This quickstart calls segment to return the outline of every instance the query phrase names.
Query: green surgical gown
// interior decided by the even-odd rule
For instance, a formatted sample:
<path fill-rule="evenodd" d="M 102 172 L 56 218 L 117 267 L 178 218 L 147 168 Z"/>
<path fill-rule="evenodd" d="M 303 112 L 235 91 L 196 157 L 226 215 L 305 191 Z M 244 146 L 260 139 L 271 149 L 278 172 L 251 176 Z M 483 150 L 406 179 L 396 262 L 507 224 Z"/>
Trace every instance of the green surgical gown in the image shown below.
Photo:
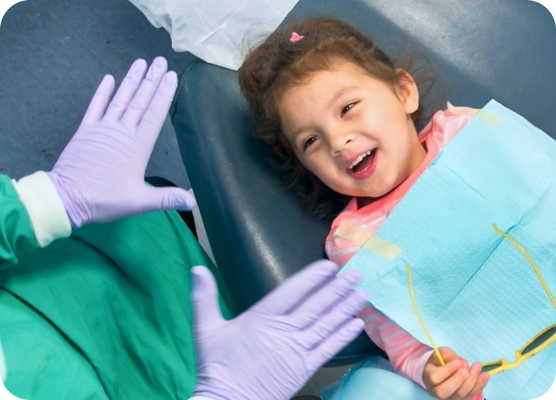
<path fill-rule="evenodd" d="M 73 231 L 70 237 L 57 240 L 45 248 L 38 247 L 27 213 L 8 178 L 0 175 L 0 339 L 5 355 L 8 373 L 5 385 L 14 396 L 30 400 L 55 399 L 188 399 L 196 381 L 192 316 L 190 301 L 191 278 L 189 269 L 196 265 L 205 265 L 215 272 L 215 267 L 176 212 L 157 212 L 134 217 L 111 223 L 89 225 Z M 229 316 L 221 303 L 225 317 Z"/>

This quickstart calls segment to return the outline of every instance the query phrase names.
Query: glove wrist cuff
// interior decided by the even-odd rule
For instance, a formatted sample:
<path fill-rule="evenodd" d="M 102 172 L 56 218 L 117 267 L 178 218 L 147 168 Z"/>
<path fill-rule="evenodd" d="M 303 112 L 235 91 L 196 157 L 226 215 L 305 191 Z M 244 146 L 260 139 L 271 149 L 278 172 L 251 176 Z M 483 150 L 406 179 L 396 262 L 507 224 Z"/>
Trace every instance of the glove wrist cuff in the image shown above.
<path fill-rule="evenodd" d="M 74 205 L 70 197 L 67 192 L 60 176 L 56 172 L 52 171 L 48 171 L 47 173 L 60 197 L 64 206 L 72 227 L 77 228 L 81 227 L 84 223 L 83 219 L 79 215 L 79 214 L 75 209 Z"/>

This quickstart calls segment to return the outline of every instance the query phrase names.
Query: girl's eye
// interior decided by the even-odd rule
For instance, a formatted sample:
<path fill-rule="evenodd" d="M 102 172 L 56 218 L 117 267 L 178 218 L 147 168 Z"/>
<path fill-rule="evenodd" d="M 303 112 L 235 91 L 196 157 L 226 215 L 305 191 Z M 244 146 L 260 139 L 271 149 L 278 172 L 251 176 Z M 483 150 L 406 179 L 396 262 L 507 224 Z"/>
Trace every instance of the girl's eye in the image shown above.
<path fill-rule="evenodd" d="M 349 104 L 344 107 L 343 108 L 341 112 L 341 116 L 343 117 L 355 104 L 356 103 L 351 103 Z"/>
<path fill-rule="evenodd" d="M 316 136 L 310 136 L 303 144 L 303 152 L 319 138 Z"/>

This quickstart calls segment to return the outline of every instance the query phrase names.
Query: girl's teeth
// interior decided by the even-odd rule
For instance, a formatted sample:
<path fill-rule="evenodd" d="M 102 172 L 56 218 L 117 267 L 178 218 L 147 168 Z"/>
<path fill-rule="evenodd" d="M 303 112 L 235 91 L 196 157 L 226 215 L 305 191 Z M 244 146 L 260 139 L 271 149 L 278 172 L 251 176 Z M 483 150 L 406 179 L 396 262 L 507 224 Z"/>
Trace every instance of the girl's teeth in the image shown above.
<path fill-rule="evenodd" d="M 359 156 L 349 167 L 349 169 L 352 169 L 367 156 L 371 154 L 371 151 L 367 151 L 367 152 Z"/>

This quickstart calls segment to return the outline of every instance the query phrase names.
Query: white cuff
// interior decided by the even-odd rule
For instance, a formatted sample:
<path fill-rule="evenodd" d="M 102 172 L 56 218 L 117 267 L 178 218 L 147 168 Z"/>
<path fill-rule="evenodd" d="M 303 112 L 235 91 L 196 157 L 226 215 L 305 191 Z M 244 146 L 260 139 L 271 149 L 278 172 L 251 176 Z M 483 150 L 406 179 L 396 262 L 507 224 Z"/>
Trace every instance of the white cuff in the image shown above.
<path fill-rule="evenodd" d="M 423 381 L 423 373 L 426 363 L 431 356 L 434 352 L 435 351 L 431 349 L 423 354 L 423 355 L 419 357 L 420 363 L 419 370 L 418 368 L 417 375 L 418 373 L 416 383 L 423 387 L 425 389 L 427 389 L 426 386 Z"/>
<path fill-rule="evenodd" d="M 69 218 L 61 199 L 53 183 L 45 171 L 39 171 L 31 175 L 24 177 L 17 182 L 12 180 L 14 187 L 30 218 L 37 242 L 40 247 L 45 247 L 56 239 L 67 237 L 71 234 L 71 226 Z"/>

